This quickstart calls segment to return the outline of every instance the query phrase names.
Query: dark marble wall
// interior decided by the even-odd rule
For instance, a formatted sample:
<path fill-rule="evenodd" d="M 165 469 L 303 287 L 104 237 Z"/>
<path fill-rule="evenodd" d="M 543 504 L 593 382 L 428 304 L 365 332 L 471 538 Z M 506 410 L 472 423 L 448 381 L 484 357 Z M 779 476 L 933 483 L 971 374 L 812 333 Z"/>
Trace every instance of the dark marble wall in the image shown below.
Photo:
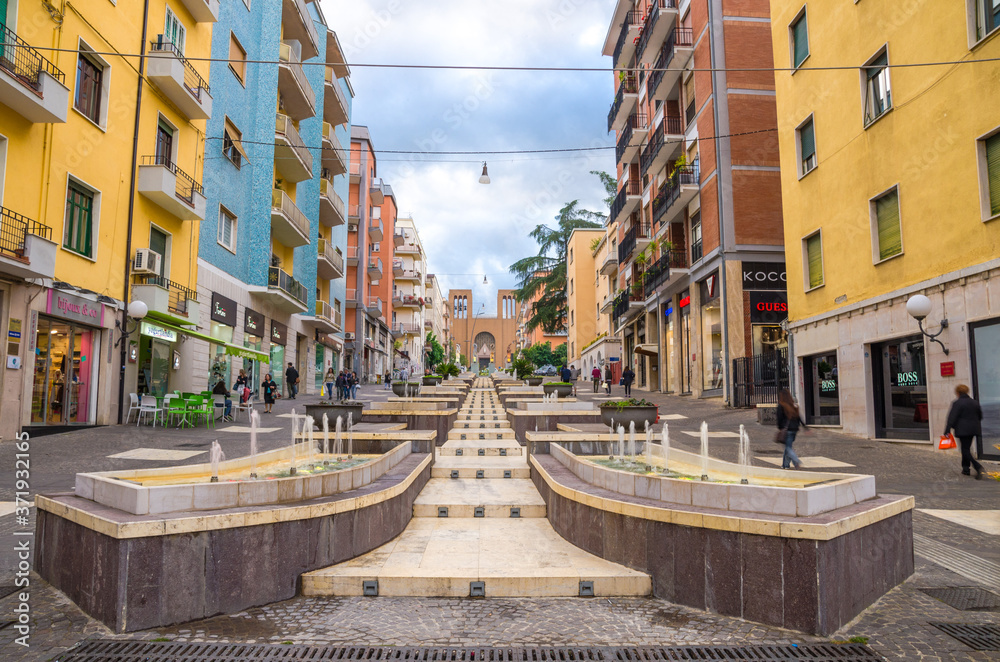
<path fill-rule="evenodd" d="M 405 423 L 409 430 L 435 430 L 437 434 L 435 442 L 437 446 L 443 445 L 447 439 L 448 433 L 454 426 L 458 416 L 457 412 L 446 414 L 422 415 L 418 412 L 395 414 L 378 413 L 380 410 L 365 410 L 364 423 Z"/>
<path fill-rule="evenodd" d="M 325 517 L 195 533 L 117 540 L 42 510 L 37 513 L 35 570 L 47 581 L 67 595 L 87 613 L 117 632 L 128 632 L 229 613 L 294 597 L 299 589 L 299 575 L 362 555 L 398 536 L 411 520 L 413 502 L 431 475 L 427 465 L 405 492 L 394 498 L 369 507 Z"/>
<path fill-rule="evenodd" d="M 536 425 L 539 432 L 556 431 L 558 423 L 600 423 L 600 417 L 591 412 L 577 411 L 567 411 L 556 415 L 546 415 L 542 414 L 534 415 L 524 415 L 516 416 L 508 412 L 507 417 L 518 441 L 524 444 L 526 440 L 525 433 L 536 431 Z M 536 450 L 537 453 L 548 453 L 547 445 Z"/>
<path fill-rule="evenodd" d="M 753 621 L 820 635 L 833 633 L 913 572 L 911 512 L 906 512 L 826 542 L 737 533 L 658 522 L 604 511 L 563 497 L 552 491 L 534 468 L 531 476 L 547 505 L 548 516 L 555 530 L 566 540 L 597 556 L 651 574 L 654 595 L 672 602 Z"/>

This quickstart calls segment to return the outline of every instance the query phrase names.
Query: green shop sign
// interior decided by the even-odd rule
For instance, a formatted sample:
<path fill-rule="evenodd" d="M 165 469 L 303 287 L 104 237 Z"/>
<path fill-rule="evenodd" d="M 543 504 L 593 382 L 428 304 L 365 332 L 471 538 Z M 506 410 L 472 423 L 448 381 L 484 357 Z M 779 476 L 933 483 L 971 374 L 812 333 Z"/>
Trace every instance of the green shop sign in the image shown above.
<path fill-rule="evenodd" d="M 160 326 L 155 325 L 148 322 L 141 322 L 140 334 L 146 336 L 166 342 L 172 343 L 177 341 L 177 334 L 175 331 L 166 329 Z"/>

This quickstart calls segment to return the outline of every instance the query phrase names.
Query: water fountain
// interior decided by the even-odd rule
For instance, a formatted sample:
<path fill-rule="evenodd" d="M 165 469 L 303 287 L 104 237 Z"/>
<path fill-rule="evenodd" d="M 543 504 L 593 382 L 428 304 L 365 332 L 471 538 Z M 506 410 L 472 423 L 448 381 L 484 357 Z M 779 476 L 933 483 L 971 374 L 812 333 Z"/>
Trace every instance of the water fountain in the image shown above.
<path fill-rule="evenodd" d="M 701 481 L 708 481 L 709 452 L 708 429 L 707 422 L 703 421 L 700 428 L 701 446 L 701 468 L 702 466 L 701 477 Z"/>
<path fill-rule="evenodd" d="M 335 423 L 335 432 L 334 453 L 337 457 L 337 461 L 340 462 L 343 451 L 343 445 L 342 432 L 343 418 L 342 416 L 338 416 Z"/>
<path fill-rule="evenodd" d="M 347 427 L 348 445 L 347 456 L 349 460 L 353 458 L 353 413 L 348 413 L 347 422 Z"/>
<path fill-rule="evenodd" d="M 663 458 L 663 474 L 669 474 L 669 458 L 670 442 L 668 424 L 664 423 L 662 431 L 661 447 L 661 451 Z"/>
<path fill-rule="evenodd" d="M 625 430 L 623 425 L 619 425 L 618 430 L 618 462 L 624 462 L 625 448 Z"/>
<path fill-rule="evenodd" d="M 651 427 L 647 426 L 645 430 L 645 445 L 644 449 L 646 470 L 651 471 L 653 464 L 653 451 L 652 446 L 653 432 Z"/>
<path fill-rule="evenodd" d="M 211 482 L 216 483 L 219 481 L 219 463 L 225 460 L 225 456 L 217 439 L 212 444 L 210 452 L 211 474 Z"/>
<path fill-rule="evenodd" d="M 260 422 L 260 414 L 255 410 L 251 412 L 250 419 L 251 426 L 250 435 L 250 453 L 251 461 L 249 478 L 254 479 L 258 478 L 256 471 L 256 458 L 258 450 L 257 441 L 257 434 Z"/>
<path fill-rule="evenodd" d="M 312 416 L 306 416 L 304 420 L 303 429 L 306 440 L 306 446 L 305 459 L 307 467 L 311 465 L 313 462 L 315 451 L 314 426 L 315 422 Z"/>
<path fill-rule="evenodd" d="M 295 476 L 297 472 L 296 469 L 296 452 L 297 416 L 294 408 L 291 412 L 291 451 L 289 476 Z"/>
<path fill-rule="evenodd" d="M 749 470 L 751 464 L 749 442 L 749 437 L 742 423 L 739 428 L 739 436 L 738 463 L 740 470 L 740 484 L 745 485 L 749 485 Z"/>
<path fill-rule="evenodd" d="M 635 425 L 634 421 L 630 421 L 629 425 L 628 444 L 628 455 L 629 459 L 628 462 L 630 466 L 635 462 L 636 451 L 635 438 Z"/>
<path fill-rule="evenodd" d="M 322 451 L 323 455 L 323 466 L 329 466 L 329 423 L 328 416 L 325 412 L 323 415 L 323 447 Z"/>

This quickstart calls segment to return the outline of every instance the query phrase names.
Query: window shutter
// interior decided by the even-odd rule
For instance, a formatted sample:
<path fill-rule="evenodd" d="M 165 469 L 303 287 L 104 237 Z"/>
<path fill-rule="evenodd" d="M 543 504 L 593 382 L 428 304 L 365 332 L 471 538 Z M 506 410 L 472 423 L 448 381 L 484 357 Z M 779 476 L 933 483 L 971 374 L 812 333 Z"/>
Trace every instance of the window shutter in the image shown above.
<path fill-rule="evenodd" d="M 817 233 L 806 240 L 806 244 L 808 263 L 809 287 L 813 288 L 823 284 L 823 272 L 822 245 L 821 234 Z"/>
<path fill-rule="evenodd" d="M 988 181 L 991 215 L 995 215 L 1000 214 L 1000 132 L 985 140 L 985 145 Z"/>
<path fill-rule="evenodd" d="M 898 202 L 898 192 L 894 191 L 876 200 L 877 229 L 879 246 L 879 256 L 881 260 L 902 253 L 900 216 Z"/>
<path fill-rule="evenodd" d="M 793 66 L 798 67 L 809 54 L 807 20 L 804 14 L 793 26 L 794 57 Z"/>
<path fill-rule="evenodd" d="M 801 156 L 803 161 L 815 154 L 815 149 L 814 126 L 812 121 L 810 121 L 800 129 Z"/>

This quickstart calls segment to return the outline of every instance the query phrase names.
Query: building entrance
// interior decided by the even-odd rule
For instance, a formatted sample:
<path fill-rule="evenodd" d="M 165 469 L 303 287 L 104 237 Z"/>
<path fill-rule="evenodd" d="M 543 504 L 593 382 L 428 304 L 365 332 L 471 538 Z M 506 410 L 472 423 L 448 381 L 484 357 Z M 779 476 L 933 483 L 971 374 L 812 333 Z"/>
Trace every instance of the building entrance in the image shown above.
<path fill-rule="evenodd" d="M 925 351 L 923 336 L 914 336 L 884 343 L 873 344 L 871 353 L 873 374 L 874 405 L 876 438 L 894 438 L 930 442 Z"/>
<path fill-rule="evenodd" d="M 34 363 L 31 423 L 39 425 L 93 424 L 95 408 L 93 398 L 96 375 L 94 367 L 98 363 L 95 355 L 99 350 L 99 334 L 96 329 L 39 316 L 36 340 L 36 354 Z"/>

